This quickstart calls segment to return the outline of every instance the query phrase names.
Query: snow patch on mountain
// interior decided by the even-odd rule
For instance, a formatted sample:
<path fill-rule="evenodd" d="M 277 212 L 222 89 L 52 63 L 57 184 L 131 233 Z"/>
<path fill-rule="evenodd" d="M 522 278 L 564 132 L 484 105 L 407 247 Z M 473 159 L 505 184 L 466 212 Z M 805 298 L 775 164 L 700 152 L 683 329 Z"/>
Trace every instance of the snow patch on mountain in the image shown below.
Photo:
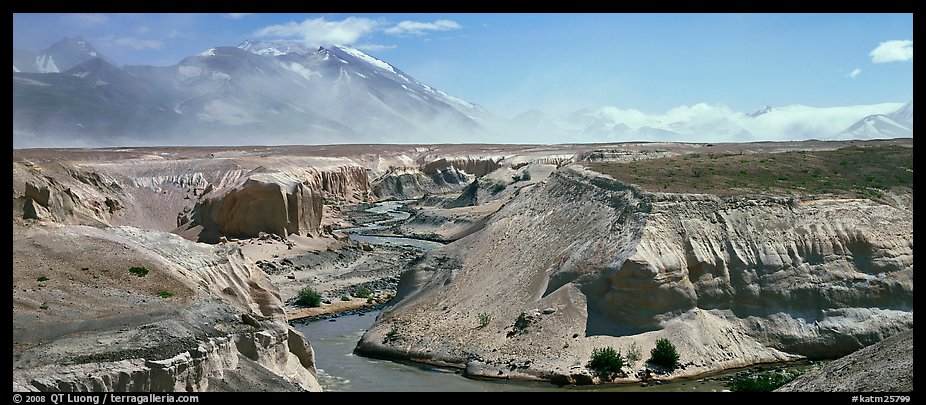
<path fill-rule="evenodd" d="M 398 74 L 393 67 L 387 63 L 378 59 L 368 55 L 356 49 L 341 45 L 335 45 L 334 47 L 362 61 L 379 68 L 390 72 L 394 74 Z"/>

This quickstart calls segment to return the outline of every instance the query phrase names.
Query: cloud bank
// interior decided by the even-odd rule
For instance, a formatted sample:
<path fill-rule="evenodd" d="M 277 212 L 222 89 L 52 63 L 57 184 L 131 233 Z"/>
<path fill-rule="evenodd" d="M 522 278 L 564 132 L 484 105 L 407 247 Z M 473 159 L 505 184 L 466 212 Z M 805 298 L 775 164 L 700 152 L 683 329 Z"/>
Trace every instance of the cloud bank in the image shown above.
<path fill-rule="evenodd" d="M 889 41 L 881 42 L 875 49 L 871 51 L 869 55 L 873 63 L 901 62 L 911 60 L 913 59 L 913 40 L 891 40 Z"/>

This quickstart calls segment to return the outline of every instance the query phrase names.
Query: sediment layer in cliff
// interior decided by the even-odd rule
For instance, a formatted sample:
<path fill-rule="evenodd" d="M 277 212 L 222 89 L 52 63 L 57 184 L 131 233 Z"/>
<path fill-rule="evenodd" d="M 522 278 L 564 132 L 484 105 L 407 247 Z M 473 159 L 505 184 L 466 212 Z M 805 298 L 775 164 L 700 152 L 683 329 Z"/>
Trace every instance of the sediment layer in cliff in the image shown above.
<path fill-rule="evenodd" d="M 441 249 L 433 250 L 403 277 L 397 301 L 364 336 L 357 350 L 364 353 L 454 364 L 480 376 L 572 381 L 589 380 L 586 364 L 594 347 L 610 346 L 626 351 L 635 342 L 646 354 L 658 338 L 668 338 L 678 346 L 685 367 L 670 376 L 691 375 L 733 367 L 805 357 L 832 359 L 912 327 L 912 211 L 860 199 L 803 199 L 799 197 L 735 196 L 647 193 L 594 172 L 571 166 L 556 171 L 546 182 L 520 194 L 492 217 L 482 230 Z"/>

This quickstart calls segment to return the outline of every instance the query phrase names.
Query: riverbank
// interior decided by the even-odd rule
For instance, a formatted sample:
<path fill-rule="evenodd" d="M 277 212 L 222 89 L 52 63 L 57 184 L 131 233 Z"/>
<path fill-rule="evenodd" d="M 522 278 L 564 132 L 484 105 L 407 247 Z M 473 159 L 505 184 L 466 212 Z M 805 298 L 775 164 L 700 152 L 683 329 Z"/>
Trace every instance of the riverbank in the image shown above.
<path fill-rule="evenodd" d="M 296 321 L 291 324 L 312 341 L 319 367 L 319 379 L 327 391 L 442 391 L 497 392 L 517 391 L 526 392 L 584 392 L 588 391 L 619 392 L 720 392 L 730 390 L 729 385 L 733 378 L 771 371 L 812 370 L 823 366 L 826 362 L 804 360 L 795 362 L 757 365 L 698 376 L 667 381 L 652 381 L 644 385 L 639 382 L 618 384 L 584 385 L 558 385 L 548 382 L 525 381 L 514 379 L 493 379 L 475 378 L 466 374 L 462 369 L 441 367 L 404 360 L 396 361 L 367 357 L 353 353 L 357 340 L 372 325 L 380 310 L 373 310 L 362 314 L 339 314 L 334 322 L 325 319 Z"/>

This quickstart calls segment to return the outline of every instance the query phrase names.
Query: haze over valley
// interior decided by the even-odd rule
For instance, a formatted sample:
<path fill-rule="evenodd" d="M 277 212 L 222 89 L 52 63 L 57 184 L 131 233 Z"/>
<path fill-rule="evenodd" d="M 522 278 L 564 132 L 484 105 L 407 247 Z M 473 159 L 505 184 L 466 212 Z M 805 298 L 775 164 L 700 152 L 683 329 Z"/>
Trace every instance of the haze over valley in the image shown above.
<path fill-rule="evenodd" d="M 13 66 L 13 392 L 188 391 L 855 391 L 908 392 L 913 390 L 913 130 L 911 15 L 585 15 L 303 15 L 246 14 L 14 14 Z"/>

